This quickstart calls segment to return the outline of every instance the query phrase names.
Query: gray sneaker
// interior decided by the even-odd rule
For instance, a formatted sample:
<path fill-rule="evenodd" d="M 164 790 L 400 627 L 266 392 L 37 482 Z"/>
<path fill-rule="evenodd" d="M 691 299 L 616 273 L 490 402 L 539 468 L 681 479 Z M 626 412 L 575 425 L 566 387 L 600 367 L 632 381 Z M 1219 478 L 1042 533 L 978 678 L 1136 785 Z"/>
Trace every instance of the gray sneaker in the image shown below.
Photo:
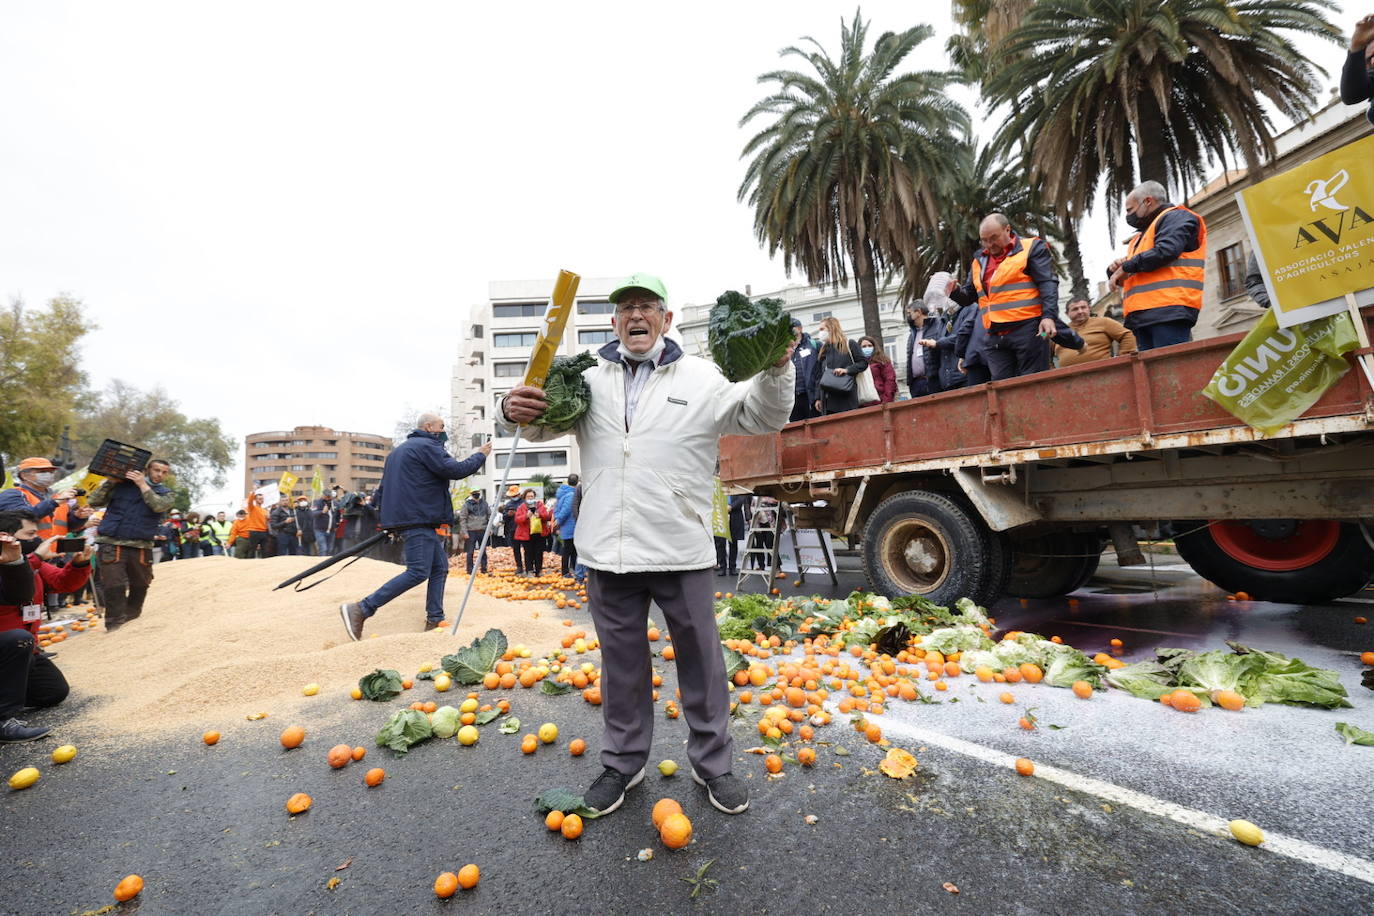
<path fill-rule="evenodd" d="M 615 810 L 624 802 L 626 792 L 640 783 L 645 775 L 645 768 L 641 768 L 638 772 L 629 777 L 610 767 L 606 767 L 601 775 L 593 783 L 584 796 L 584 805 L 602 815 L 609 814 Z"/>
<path fill-rule="evenodd" d="M 707 789 L 709 801 L 717 809 L 728 814 L 740 814 L 749 807 L 749 799 L 747 790 L 741 780 L 728 772 L 708 780 L 701 778 L 693 767 L 691 774 L 694 781 Z"/>
<path fill-rule="evenodd" d="M 0 743 L 19 743 L 36 740 L 50 734 L 51 728 L 29 726 L 26 721 L 15 718 L 10 718 L 0 723 Z"/>
<path fill-rule="evenodd" d="M 340 606 L 340 613 L 344 624 L 351 640 L 360 641 L 366 617 L 360 604 L 354 603 L 345 603 Z"/>

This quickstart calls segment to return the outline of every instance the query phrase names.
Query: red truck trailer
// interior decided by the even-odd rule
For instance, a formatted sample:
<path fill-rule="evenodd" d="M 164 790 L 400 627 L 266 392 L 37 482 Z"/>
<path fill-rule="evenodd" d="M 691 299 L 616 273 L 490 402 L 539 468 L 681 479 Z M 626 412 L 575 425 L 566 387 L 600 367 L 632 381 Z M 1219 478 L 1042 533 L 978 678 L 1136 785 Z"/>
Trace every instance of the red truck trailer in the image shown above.
<path fill-rule="evenodd" d="M 1200 393 L 1242 335 L 1232 335 L 790 424 L 776 435 L 721 438 L 721 481 L 792 505 L 797 526 L 819 528 L 861 542 L 864 568 L 872 590 L 887 595 L 923 594 L 944 605 L 966 594 L 987 605 L 1002 595 L 1048 597 L 1074 591 L 1093 574 L 1106 543 L 1113 542 L 1121 562 L 1139 561 L 1136 528 L 1171 530 L 1178 553 L 1197 573 L 1225 589 L 1272 602 L 1317 603 L 1356 592 L 1374 577 L 1374 401 L 1359 369 L 1348 372 L 1309 411 L 1276 435 L 1266 436 L 1241 423 Z"/>

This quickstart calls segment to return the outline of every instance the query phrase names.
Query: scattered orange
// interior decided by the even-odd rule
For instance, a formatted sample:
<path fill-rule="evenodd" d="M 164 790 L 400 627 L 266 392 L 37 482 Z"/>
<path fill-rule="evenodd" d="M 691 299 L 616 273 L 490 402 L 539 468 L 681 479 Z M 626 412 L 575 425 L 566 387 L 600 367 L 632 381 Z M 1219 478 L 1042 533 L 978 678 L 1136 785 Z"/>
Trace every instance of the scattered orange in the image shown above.
<path fill-rule="evenodd" d="M 356 746 L 352 749 L 351 756 L 352 760 L 356 762 L 363 760 L 366 754 L 366 748 L 362 746 Z"/>
<path fill-rule="evenodd" d="M 303 741 L 305 734 L 304 728 L 300 726 L 290 726 L 281 734 L 280 741 L 283 747 L 289 749 L 294 749 L 299 747 Z"/>
<path fill-rule="evenodd" d="M 882 739 L 882 732 L 880 727 L 875 723 L 869 723 L 864 727 L 864 738 L 871 743 L 879 743 Z"/>
<path fill-rule="evenodd" d="M 672 814 L 665 818 L 659 830 L 661 839 L 665 846 L 671 849 L 679 849 L 685 847 L 690 842 L 693 830 L 692 823 L 686 815 L 679 812 Z"/>
<path fill-rule="evenodd" d="M 783 768 L 783 762 L 780 756 L 774 754 L 770 754 L 765 757 L 764 764 L 768 773 L 773 774 L 779 773 Z"/>
<path fill-rule="evenodd" d="M 461 888 L 466 890 L 471 889 L 477 885 L 480 879 L 480 871 L 477 865 L 473 864 L 467 864 L 460 869 L 457 878 L 458 883 Z"/>
<path fill-rule="evenodd" d="M 114 890 L 113 895 L 117 902 L 126 902 L 139 894 L 144 887 L 144 880 L 137 874 L 132 874 L 127 876 L 119 882 Z"/>
<path fill-rule="evenodd" d="M 1224 709 L 1231 711 L 1239 711 L 1243 709 L 1245 704 L 1245 698 L 1237 692 L 1232 690 L 1220 690 L 1212 695 L 1213 701 Z"/>
<path fill-rule="evenodd" d="M 659 630 L 655 627 L 650 627 L 647 632 L 647 637 L 649 641 L 658 641 L 661 635 Z"/>
<path fill-rule="evenodd" d="M 809 767 L 814 765 L 817 757 L 815 749 L 810 747 L 802 747 L 797 752 L 797 757 L 798 761 L 801 765 Z"/>
<path fill-rule="evenodd" d="M 668 645 L 663 649 L 662 656 L 665 660 L 671 661 L 675 659 L 675 649 L 672 645 Z"/>
<path fill-rule="evenodd" d="M 583 822 L 581 817 L 576 814 L 569 814 L 564 817 L 560 827 L 560 832 L 565 839 L 574 840 L 581 836 L 583 831 Z"/>
<path fill-rule="evenodd" d="M 203 734 L 203 740 L 206 745 L 213 745 L 217 744 L 221 736 L 220 732 L 216 731 L 208 731 Z"/>
<path fill-rule="evenodd" d="M 585 740 L 578 738 L 570 742 L 568 747 L 570 755 L 575 756 L 580 756 L 584 754 L 588 745 Z"/>
<path fill-rule="evenodd" d="M 1360 659 L 1361 663 L 1368 666 L 1374 666 L 1374 651 L 1361 652 Z"/>
<path fill-rule="evenodd" d="M 368 771 L 364 779 L 365 784 L 369 787 L 375 787 L 381 784 L 385 777 L 385 771 L 381 768 L 373 768 Z"/>
<path fill-rule="evenodd" d="M 527 734 L 522 738 L 521 749 L 522 753 L 528 755 L 534 754 L 537 749 L 538 744 L 538 740 L 536 736 L 532 734 Z"/>
<path fill-rule="evenodd" d="M 559 831 L 564 821 L 564 813 L 555 809 L 548 812 L 545 821 L 546 827 L 551 831 Z"/>
<path fill-rule="evenodd" d="M 450 872 L 444 872 L 437 877 L 434 883 L 434 891 L 437 897 L 445 899 L 452 897 L 456 892 L 458 888 L 458 877 L 454 874 Z"/>
<path fill-rule="evenodd" d="M 1072 683 L 1072 692 L 1078 697 L 1084 699 L 1091 698 L 1093 691 L 1093 687 L 1088 681 L 1078 680 Z"/>
<path fill-rule="evenodd" d="M 1027 682 L 1032 684 L 1041 682 L 1043 678 L 1043 670 L 1037 665 L 1028 662 L 1020 665 L 1019 670 L 1022 677 Z"/>
<path fill-rule="evenodd" d="M 1112 638 L 1109 642 L 1110 646 L 1115 647 L 1121 647 L 1124 645 L 1122 640 L 1118 638 Z"/>
<path fill-rule="evenodd" d="M 1027 758 L 1018 758 L 1015 762 L 1015 769 L 1017 773 L 1023 776 L 1029 776 L 1033 774 L 1035 768 L 1033 762 Z"/>
<path fill-rule="evenodd" d="M 661 827 L 665 819 L 670 815 L 683 813 L 680 804 L 672 798 L 661 798 L 653 807 L 651 816 L 653 825 L 657 829 Z"/>
<path fill-rule="evenodd" d="M 1250 596 L 1247 592 L 1243 591 L 1237 591 L 1235 594 L 1235 599 L 1238 601 L 1247 601 L 1251 600 Z"/>
<path fill-rule="evenodd" d="M 1202 705 L 1200 700 L 1191 692 L 1184 690 L 1176 690 L 1172 697 L 1171 704 L 1174 709 L 1184 712 L 1195 712 L 1199 710 Z"/>
<path fill-rule="evenodd" d="M 289 798 L 285 804 L 286 811 L 293 815 L 305 812 L 310 808 L 313 801 L 310 795 L 303 793 L 296 793 Z"/>
<path fill-rule="evenodd" d="M 1011 704 L 1015 702 L 1015 698 L 1013 694 L 1009 692 L 1000 693 L 999 700 L 1005 704 Z"/>
<path fill-rule="evenodd" d="M 345 766 L 353 760 L 353 748 L 345 744 L 340 744 L 331 748 L 327 755 L 327 759 L 330 766 L 337 769 Z"/>

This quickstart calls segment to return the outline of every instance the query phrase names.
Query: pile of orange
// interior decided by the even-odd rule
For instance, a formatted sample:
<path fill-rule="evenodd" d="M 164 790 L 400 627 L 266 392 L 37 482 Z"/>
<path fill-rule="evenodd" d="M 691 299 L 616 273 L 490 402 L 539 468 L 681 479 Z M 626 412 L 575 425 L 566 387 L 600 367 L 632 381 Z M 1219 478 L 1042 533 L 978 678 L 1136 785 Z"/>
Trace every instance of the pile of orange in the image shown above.
<path fill-rule="evenodd" d="M 474 588 L 481 593 L 505 600 L 549 600 L 559 608 L 581 608 L 587 600 L 586 586 L 560 574 L 561 557 L 547 552 L 539 576 L 529 577 L 518 575 L 511 557 L 489 551 L 489 573 L 476 573 Z M 450 571 L 451 576 L 466 578 L 467 574 L 461 563 Z"/>

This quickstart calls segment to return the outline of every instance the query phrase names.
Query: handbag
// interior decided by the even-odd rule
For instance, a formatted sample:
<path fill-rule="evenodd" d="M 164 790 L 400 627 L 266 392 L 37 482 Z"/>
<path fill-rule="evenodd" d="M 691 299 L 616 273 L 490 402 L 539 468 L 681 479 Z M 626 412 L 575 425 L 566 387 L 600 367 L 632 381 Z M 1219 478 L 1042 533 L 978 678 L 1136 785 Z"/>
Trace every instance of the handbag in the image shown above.
<path fill-rule="evenodd" d="M 861 406 L 879 403 L 880 397 L 871 376 L 871 372 L 866 370 L 858 374 L 856 385 L 858 393 L 858 402 Z"/>
<path fill-rule="evenodd" d="M 529 521 L 530 534 L 542 534 L 543 530 L 542 521 L 540 517 L 537 513 L 531 513 Z"/>
<path fill-rule="evenodd" d="M 845 394 L 854 390 L 856 386 L 856 378 L 852 375 L 834 375 L 832 371 L 826 370 L 819 381 L 820 389 L 831 394 Z"/>

